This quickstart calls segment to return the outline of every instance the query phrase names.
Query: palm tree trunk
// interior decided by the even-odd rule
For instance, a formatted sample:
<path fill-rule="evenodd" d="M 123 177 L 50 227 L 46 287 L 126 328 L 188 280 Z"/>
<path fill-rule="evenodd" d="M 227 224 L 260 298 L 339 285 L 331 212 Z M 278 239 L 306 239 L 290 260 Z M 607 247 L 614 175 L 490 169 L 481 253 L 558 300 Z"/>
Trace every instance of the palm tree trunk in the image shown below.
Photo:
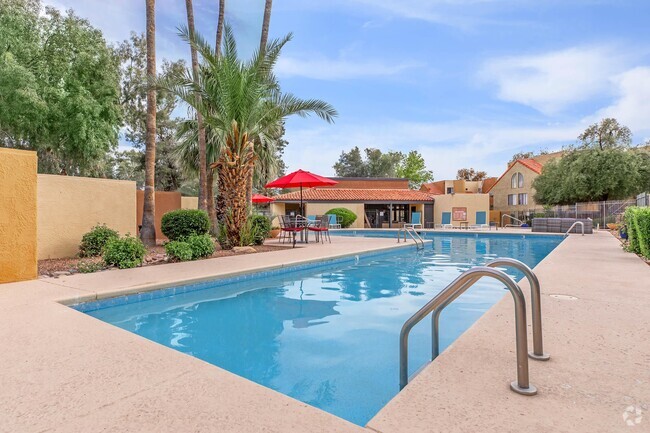
<path fill-rule="evenodd" d="M 260 53 L 264 52 L 268 41 L 268 35 L 271 15 L 272 5 L 272 0 L 266 0 L 265 3 L 264 18 L 263 16 L 262 30 L 260 44 Z"/>
<path fill-rule="evenodd" d="M 198 131 L 199 165 L 199 187 L 198 208 L 207 211 L 207 169 L 206 146 L 206 133 L 201 113 L 197 111 Z M 188 27 L 190 34 L 195 35 L 195 30 L 193 8 L 192 0 L 186 0 L 186 4 Z M 198 59 L 197 52 L 194 46 L 190 44 L 191 52 L 191 60 L 194 78 L 197 79 L 199 71 Z M 200 98 L 197 94 L 197 98 L 200 105 Z"/>
<path fill-rule="evenodd" d="M 140 239 L 148 246 L 155 246 L 156 242 L 155 219 L 155 176 L 156 142 L 156 90 L 150 81 L 156 76 L 155 42 L 155 0 L 146 0 L 146 34 L 147 56 L 147 73 L 149 80 L 147 95 L 146 136 L 145 142 L 146 146 L 145 159 L 145 185 L 143 205 L 143 213 L 142 226 L 140 232 Z"/>
<path fill-rule="evenodd" d="M 216 38 L 215 51 L 218 58 L 220 54 L 223 30 L 225 11 L 225 0 L 219 0 L 219 11 L 217 29 L 216 34 Z"/>
<path fill-rule="evenodd" d="M 207 199 L 208 213 L 211 224 L 211 232 L 215 237 L 218 233 L 218 226 L 214 195 L 214 170 L 208 167 L 207 176 L 207 186 L 206 190 L 207 194 Z"/>

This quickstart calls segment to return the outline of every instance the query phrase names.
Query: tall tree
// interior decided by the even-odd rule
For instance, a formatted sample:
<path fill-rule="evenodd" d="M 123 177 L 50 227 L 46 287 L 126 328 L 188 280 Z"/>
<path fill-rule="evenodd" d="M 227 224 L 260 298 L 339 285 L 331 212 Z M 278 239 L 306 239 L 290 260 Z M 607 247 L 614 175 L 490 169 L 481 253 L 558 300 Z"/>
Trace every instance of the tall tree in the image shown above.
<path fill-rule="evenodd" d="M 203 118 L 201 113 L 197 111 L 198 133 L 198 137 L 199 171 L 199 185 L 198 208 L 207 211 L 207 170 L 206 147 L 206 132 L 203 123 Z M 186 0 L 186 5 L 188 28 L 189 34 L 194 34 L 195 30 L 193 8 L 192 0 Z M 197 53 L 195 48 L 190 44 L 192 70 L 195 80 L 198 75 L 199 66 Z M 201 96 L 197 95 L 199 105 Z"/>
<path fill-rule="evenodd" d="M 260 43 L 260 47 L 259 49 L 262 53 L 266 48 L 268 42 L 268 38 L 270 22 L 272 7 L 272 0 L 265 0 L 265 6 L 262 25 L 262 29 Z"/>
<path fill-rule="evenodd" d="M 342 151 L 338 161 L 333 166 L 337 176 L 344 177 L 368 177 L 367 168 L 358 146 L 356 146 L 347 152 Z"/>
<path fill-rule="evenodd" d="M 218 10 L 218 20 L 217 24 L 216 37 L 215 50 L 217 57 L 220 55 L 223 35 L 223 31 L 225 15 L 225 4 L 226 0 L 218 0 L 219 5 Z"/>
<path fill-rule="evenodd" d="M 617 120 L 613 118 L 604 118 L 598 123 L 590 125 L 578 138 L 580 148 L 596 148 L 603 150 L 610 148 L 616 148 L 620 147 L 627 148 L 631 146 L 632 142 L 632 134 L 630 129 L 626 126 L 619 124 Z"/>
<path fill-rule="evenodd" d="M 208 167 L 207 180 L 207 188 L 208 212 L 211 223 L 213 234 L 217 235 L 218 222 L 221 216 L 223 216 L 225 205 L 223 200 L 220 195 L 216 199 L 214 188 L 216 183 L 218 188 L 218 175 L 215 183 L 215 171 L 212 167 Z M 226 0 L 219 0 L 219 8 L 215 46 L 215 54 L 217 58 L 220 57 L 222 44 L 225 13 L 225 4 Z M 213 147 L 218 147 L 218 143 L 213 143 Z M 218 140 L 218 137 L 214 137 L 213 140 Z M 211 161 L 216 161 L 216 159 L 208 159 Z"/>
<path fill-rule="evenodd" d="M 413 150 L 408 153 L 396 170 L 396 174 L 398 177 L 407 178 L 409 181 L 409 187 L 412 189 L 419 189 L 423 183 L 432 182 L 434 178 L 432 172 L 426 168 L 426 164 L 423 158 L 419 152 Z"/>
<path fill-rule="evenodd" d="M 154 84 L 156 73 L 155 40 L 155 33 L 156 29 L 155 20 L 155 0 L 146 0 L 146 30 L 147 52 L 147 75 L 148 79 L 147 102 L 146 135 L 145 168 L 145 183 L 142 226 L 140 232 L 140 238 L 147 246 L 155 246 L 156 242 L 155 219 L 155 176 L 156 154 L 156 90 Z"/>
<path fill-rule="evenodd" d="M 117 58 L 104 39 L 101 32 L 71 11 L 64 13 L 52 7 L 43 8 L 39 0 L 1 0 L 0 5 L 0 146 L 34 150 L 38 153 L 39 172 L 75 175 L 101 175 L 107 155 L 117 147 L 120 118 L 119 93 L 119 66 Z"/>
<path fill-rule="evenodd" d="M 337 113 L 329 104 L 318 100 L 302 100 L 290 94 L 280 92 L 279 85 L 274 78 L 273 69 L 284 45 L 290 40 L 290 36 L 269 43 L 263 53 L 258 53 L 249 61 L 241 61 L 238 56 L 236 43 L 230 26 L 224 26 L 223 54 L 217 58 L 216 52 L 203 38 L 184 29 L 181 36 L 194 46 L 205 61 L 197 80 L 188 70 L 173 82 L 161 82 L 160 85 L 168 88 L 182 100 L 204 115 L 206 125 L 219 135 L 222 148 L 218 160 L 211 165 L 219 171 L 220 194 L 224 196 L 227 212 L 224 224 L 226 246 L 240 245 L 248 217 L 248 204 L 246 200 L 246 185 L 261 150 L 255 147 L 256 141 L 274 150 L 274 142 L 286 117 L 295 114 L 303 117 L 312 113 L 331 123 Z M 197 93 L 201 95 L 200 102 L 196 97 Z"/>
<path fill-rule="evenodd" d="M 364 148 L 365 160 L 361 155 L 360 149 L 356 146 L 348 152 L 342 152 L 340 157 L 333 167 L 335 169 L 337 176 L 346 177 L 394 177 L 404 158 L 403 153 L 390 151 L 385 153 L 378 149 L 372 148 Z"/>
<path fill-rule="evenodd" d="M 463 168 L 458 170 L 456 178 L 459 180 L 474 181 L 479 181 L 484 180 L 487 176 L 487 172 L 483 171 L 478 171 L 473 168 Z"/>

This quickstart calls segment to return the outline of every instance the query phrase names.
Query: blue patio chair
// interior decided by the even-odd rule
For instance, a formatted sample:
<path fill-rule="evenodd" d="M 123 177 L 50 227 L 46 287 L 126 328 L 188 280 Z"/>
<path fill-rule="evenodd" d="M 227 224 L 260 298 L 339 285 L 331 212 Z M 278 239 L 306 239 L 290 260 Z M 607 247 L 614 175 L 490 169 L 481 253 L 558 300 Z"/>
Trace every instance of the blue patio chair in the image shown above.
<path fill-rule="evenodd" d="M 436 227 L 439 228 L 453 228 L 453 227 L 451 223 L 451 212 L 442 212 L 442 220 L 441 224 L 437 224 Z"/>
<path fill-rule="evenodd" d="M 476 214 L 476 224 L 473 225 L 472 228 L 489 228 L 489 226 L 487 223 L 487 213 L 484 211 L 477 211 Z"/>
<path fill-rule="evenodd" d="M 411 215 L 411 223 L 408 223 L 403 226 L 406 228 L 416 228 L 417 225 L 421 230 L 423 227 L 421 221 L 421 213 L 419 212 L 412 212 Z"/>
<path fill-rule="evenodd" d="M 327 215 L 329 218 L 329 228 L 335 229 L 339 229 L 341 228 L 341 224 L 336 215 L 332 214 L 327 214 Z"/>

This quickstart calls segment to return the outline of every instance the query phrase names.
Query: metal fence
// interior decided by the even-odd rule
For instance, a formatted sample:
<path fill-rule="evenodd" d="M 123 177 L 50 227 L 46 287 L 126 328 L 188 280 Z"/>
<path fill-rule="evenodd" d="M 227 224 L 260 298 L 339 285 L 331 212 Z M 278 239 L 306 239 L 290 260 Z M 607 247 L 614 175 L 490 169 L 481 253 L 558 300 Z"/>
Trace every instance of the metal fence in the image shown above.
<path fill-rule="evenodd" d="M 647 194 L 641 194 L 636 199 L 595 202 L 586 202 L 560 206 L 548 207 L 539 207 L 513 212 L 509 212 L 508 214 L 530 224 L 533 217 L 558 218 L 573 218 L 582 219 L 589 218 L 593 220 L 593 227 L 603 227 L 610 223 L 616 223 L 620 222 L 624 213 L 626 208 L 630 206 L 650 206 L 650 196 Z"/>

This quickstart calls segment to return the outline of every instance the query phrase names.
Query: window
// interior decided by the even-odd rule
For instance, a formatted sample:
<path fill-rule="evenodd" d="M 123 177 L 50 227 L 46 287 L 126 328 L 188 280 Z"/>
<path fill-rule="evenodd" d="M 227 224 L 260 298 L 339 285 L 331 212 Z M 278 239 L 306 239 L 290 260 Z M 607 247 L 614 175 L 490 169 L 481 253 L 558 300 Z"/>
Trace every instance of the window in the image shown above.
<path fill-rule="evenodd" d="M 453 187 L 447 187 L 447 194 L 453 194 L 454 192 Z"/>
<path fill-rule="evenodd" d="M 512 206 L 517 204 L 517 194 L 509 194 L 508 197 L 508 205 Z"/>
<path fill-rule="evenodd" d="M 511 180 L 511 188 L 515 189 L 518 188 L 523 188 L 524 184 L 524 178 L 522 173 L 517 172 L 512 175 Z"/>
<path fill-rule="evenodd" d="M 528 204 L 527 197 L 528 196 L 527 193 L 521 193 L 519 194 L 518 195 L 518 204 L 521 205 L 526 205 Z"/>

